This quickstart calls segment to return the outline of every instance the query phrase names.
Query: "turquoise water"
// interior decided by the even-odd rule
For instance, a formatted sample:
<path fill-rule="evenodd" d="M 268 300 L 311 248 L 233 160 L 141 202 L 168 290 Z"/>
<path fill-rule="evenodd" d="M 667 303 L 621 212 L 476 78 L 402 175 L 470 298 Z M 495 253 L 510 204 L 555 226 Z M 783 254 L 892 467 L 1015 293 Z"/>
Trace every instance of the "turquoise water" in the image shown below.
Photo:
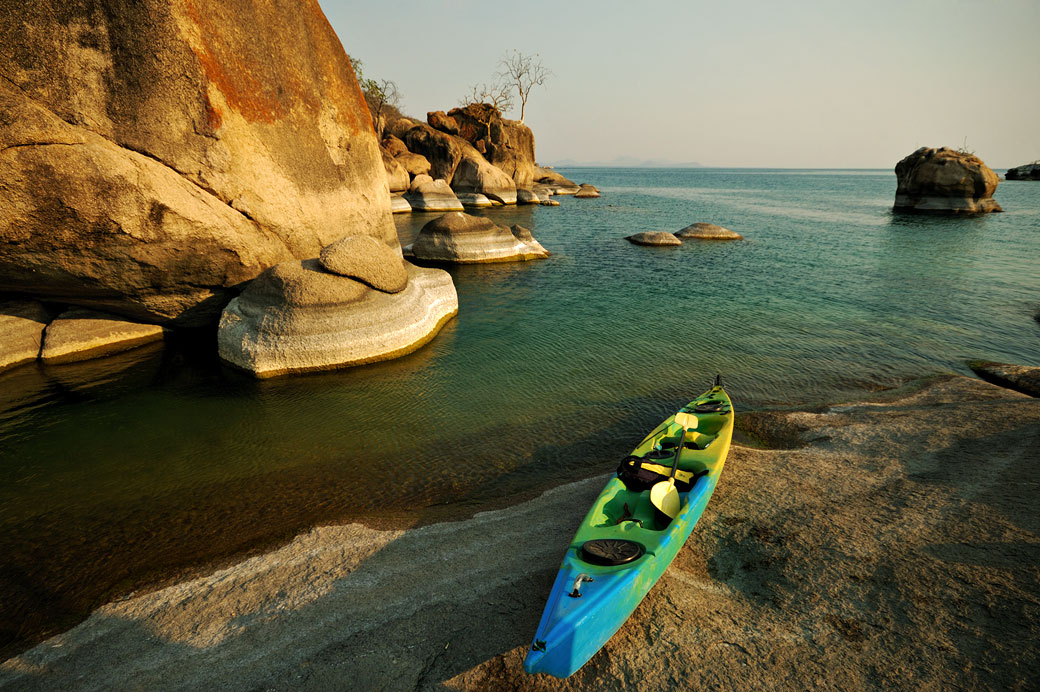
<path fill-rule="evenodd" d="M 892 215 L 895 175 L 886 171 L 560 169 L 569 178 L 598 185 L 604 196 L 590 200 L 560 198 L 560 208 L 526 207 L 487 210 L 492 219 L 528 226 L 553 256 L 544 261 L 451 268 L 461 304 L 459 314 L 430 345 L 403 359 L 345 371 L 258 382 L 222 368 L 212 358 L 212 334 L 180 338 L 161 348 L 76 366 L 30 366 L 0 375 L 0 554 L 11 556 L 0 568 L 0 623 L 8 640 L 19 641 L 38 619 L 44 627 L 139 583 L 289 536 L 316 523 L 383 515 L 427 519 L 440 510 L 503 502 L 555 483 L 609 470 L 652 426 L 702 390 L 720 372 L 739 409 L 785 402 L 827 401 L 936 372 L 968 372 L 963 361 L 974 358 L 1040 365 L 1040 325 L 1032 317 L 1040 307 L 1040 184 L 1004 181 L 995 196 L 1008 212 L 964 219 Z M 689 242 L 678 248 L 637 248 L 621 238 L 642 231 L 679 229 L 696 221 L 714 222 L 744 234 L 744 242 Z M 434 215 L 396 216 L 404 244 Z"/>

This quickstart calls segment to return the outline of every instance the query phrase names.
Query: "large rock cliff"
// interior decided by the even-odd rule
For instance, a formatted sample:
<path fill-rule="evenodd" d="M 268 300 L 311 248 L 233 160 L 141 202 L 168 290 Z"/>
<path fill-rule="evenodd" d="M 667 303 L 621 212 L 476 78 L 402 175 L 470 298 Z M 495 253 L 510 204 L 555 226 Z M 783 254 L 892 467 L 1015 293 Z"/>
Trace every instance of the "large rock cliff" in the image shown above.
<path fill-rule="evenodd" d="M 214 321 L 239 285 L 279 262 L 318 255 L 319 249 L 345 235 L 369 235 L 397 248 L 387 184 L 371 118 L 346 55 L 315 0 L 197 2 L 193 0 L 98 0 L 86 2 L 0 0 L 0 193 L 0 288 L 51 300 L 97 307 L 152 322 L 196 325 Z"/>

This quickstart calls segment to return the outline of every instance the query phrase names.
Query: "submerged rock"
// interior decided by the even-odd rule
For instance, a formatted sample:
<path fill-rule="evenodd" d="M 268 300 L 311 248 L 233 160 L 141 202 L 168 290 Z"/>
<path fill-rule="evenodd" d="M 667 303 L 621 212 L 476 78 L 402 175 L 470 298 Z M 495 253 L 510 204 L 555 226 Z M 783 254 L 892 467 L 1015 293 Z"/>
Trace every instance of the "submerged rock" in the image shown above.
<path fill-rule="evenodd" d="M 218 330 L 218 353 L 222 360 L 262 378 L 291 373 L 341 368 L 398 357 L 417 349 L 429 341 L 458 310 L 457 294 L 449 274 L 443 270 L 422 268 L 406 263 L 407 284 L 403 291 L 392 294 L 377 290 L 355 280 L 325 271 L 317 259 L 279 264 L 263 273 L 225 308 Z"/>
<path fill-rule="evenodd" d="M 87 360 L 131 349 L 164 339 L 164 331 L 162 326 L 132 322 L 110 314 L 74 307 L 62 313 L 45 329 L 40 358 L 47 363 L 63 363 Z"/>
<path fill-rule="evenodd" d="M 462 210 L 463 206 L 446 182 L 441 179 L 434 180 L 429 175 L 417 175 L 413 181 L 409 190 L 404 196 L 414 210 L 425 211 L 447 211 Z"/>
<path fill-rule="evenodd" d="M 145 0 L 133 3 L 68 3 L 61 0 L 39 0 L 31 3 L 5 2 L 0 37 L 0 145 L 0 288 L 67 303 L 92 306 L 144 320 L 190 326 L 212 323 L 240 285 L 271 265 L 296 257 L 311 257 L 347 229 L 392 243 L 395 237 L 382 163 L 369 112 L 342 46 L 315 0 L 292 3 L 257 3 L 244 0 L 199 3 L 188 0 Z"/>
<path fill-rule="evenodd" d="M 398 248 L 392 248 L 373 238 L 366 236 L 348 236 L 322 249 L 318 261 L 329 272 L 359 280 L 381 291 L 395 293 L 404 289 L 408 279 L 404 261 Z"/>
<path fill-rule="evenodd" d="M 1002 212 L 1000 205 L 991 197 L 998 185 L 998 176 L 976 156 L 944 147 L 937 149 L 922 147 L 896 164 L 897 186 L 894 210 L 943 213 L 971 213 Z"/>
<path fill-rule="evenodd" d="M 1008 169 L 1005 176 L 1006 180 L 1040 180 L 1040 161 Z"/>
<path fill-rule="evenodd" d="M 683 243 L 675 234 L 661 231 L 656 231 L 652 232 L 643 232 L 626 237 L 625 239 L 634 244 L 646 246 L 679 246 Z"/>
<path fill-rule="evenodd" d="M 550 254 L 533 237 L 527 229 L 517 226 L 512 229 L 497 224 L 486 218 L 455 212 L 443 216 L 430 222 L 423 227 L 410 250 L 415 258 L 424 260 L 459 263 L 484 263 L 518 261 L 547 258 Z"/>
<path fill-rule="evenodd" d="M 43 332 L 51 318 L 49 314 L 40 302 L 29 300 L 11 300 L 0 302 L 0 371 L 25 363 L 35 361 L 40 354 Z"/>
<path fill-rule="evenodd" d="M 979 377 L 991 383 L 1017 391 L 1035 397 L 1040 397 L 1040 367 L 1025 366 L 984 361 L 971 361 L 967 364 Z"/>
<path fill-rule="evenodd" d="M 740 234 L 726 228 L 713 224 L 701 222 L 697 222 L 678 231 L 674 235 L 681 239 L 730 240 L 735 240 L 744 238 Z"/>

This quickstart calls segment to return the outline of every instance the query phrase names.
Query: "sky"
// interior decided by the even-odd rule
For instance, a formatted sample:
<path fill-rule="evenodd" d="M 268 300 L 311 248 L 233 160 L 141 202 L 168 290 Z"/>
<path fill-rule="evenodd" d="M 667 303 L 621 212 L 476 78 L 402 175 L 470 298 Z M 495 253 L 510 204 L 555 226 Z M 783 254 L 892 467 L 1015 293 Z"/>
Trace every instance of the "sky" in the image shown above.
<path fill-rule="evenodd" d="M 424 120 L 427 111 L 455 108 L 473 84 L 493 80 L 498 61 L 510 50 L 537 55 L 553 74 L 545 86 L 532 90 L 524 119 L 535 134 L 537 160 L 545 166 L 564 160 L 587 162 L 629 157 L 724 167 L 888 168 L 920 146 L 965 147 L 994 168 L 1008 168 L 1040 158 L 1040 0 L 651 0 L 500 3 L 489 0 L 383 0 L 379 2 L 319 1 L 348 54 L 362 60 L 366 77 L 393 79 L 402 94 L 402 112 Z"/>

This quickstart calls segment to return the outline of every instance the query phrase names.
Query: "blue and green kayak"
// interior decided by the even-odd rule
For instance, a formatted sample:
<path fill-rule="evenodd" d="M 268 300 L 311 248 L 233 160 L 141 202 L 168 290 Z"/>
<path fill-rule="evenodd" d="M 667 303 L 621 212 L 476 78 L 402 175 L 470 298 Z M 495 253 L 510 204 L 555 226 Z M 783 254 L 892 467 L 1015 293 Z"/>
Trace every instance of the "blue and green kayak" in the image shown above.
<path fill-rule="evenodd" d="M 524 663 L 524 671 L 566 678 L 579 669 L 614 635 L 669 566 L 701 516 L 717 484 L 731 444 L 734 415 L 730 399 L 717 379 L 714 387 L 662 422 L 639 444 L 598 496 L 567 550 Z M 660 492 L 651 501 L 652 486 L 668 482 L 673 468 L 679 501 L 674 518 L 661 511 Z"/>

